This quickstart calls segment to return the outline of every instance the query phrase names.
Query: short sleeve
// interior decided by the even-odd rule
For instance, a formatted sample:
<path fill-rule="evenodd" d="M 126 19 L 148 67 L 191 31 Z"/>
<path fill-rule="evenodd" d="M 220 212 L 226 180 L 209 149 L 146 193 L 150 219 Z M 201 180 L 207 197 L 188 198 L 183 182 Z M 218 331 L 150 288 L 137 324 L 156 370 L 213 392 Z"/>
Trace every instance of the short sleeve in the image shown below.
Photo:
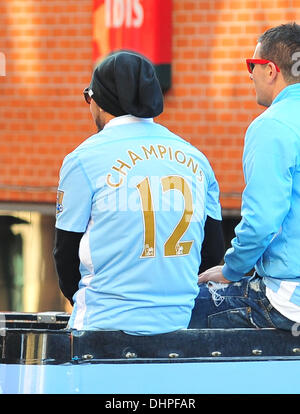
<path fill-rule="evenodd" d="M 207 199 L 206 210 L 206 214 L 210 217 L 216 220 L 222 220 L 221 207 L 219 197 L 219 186 L 214 174 L 212 170 L 209 178 L 208 187 Z"/>
<path fill-rule="evenodd" d="M 72 153 L 65 158 L 60 171 L 60 177 L 57 195 L 56 216 L 56 228 L 67 231 L 78 232 L 85 232 L 90 218 L 93 192 L 89 181 L 81 164 L 79 159 Z"/>

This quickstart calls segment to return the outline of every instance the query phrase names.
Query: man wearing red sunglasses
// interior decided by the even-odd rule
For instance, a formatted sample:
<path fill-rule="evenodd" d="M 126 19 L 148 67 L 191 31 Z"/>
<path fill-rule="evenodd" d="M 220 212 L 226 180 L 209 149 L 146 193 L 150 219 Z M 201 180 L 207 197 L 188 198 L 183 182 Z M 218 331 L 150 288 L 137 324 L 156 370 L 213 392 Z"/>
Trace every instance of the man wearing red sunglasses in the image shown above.
<path fill-rule="evenodd" d="M 252 79 L 254 83 L 257 96 L 257 103 L 262 106 L 269 107 L 279 92 L 287 86 L 286 81 L 279 68 L 277 64 L 271 60 L 261 58 L 261 50 L 262 46 L 260 41 L 255 50 L 254 55 L 252 59 L 246 59 L 247 68 L 250 74 L 250 79 Z"/>
<path fill-rule="evenodd" d="M 293 331 L 293 326 L 300 323 L 300 138 L 300 26 L 294 23 L 282 25 L 268 30 L 260 37 L 252 59 L 246 61 L 250 77 L 254 84 L 258 104 L 268 108 L 249 126 L 246 134 L 243 161 L 243 167 L 246 185 L 242 197 L 241 220 L 235 230 L 236 235 L 224 257 L 224 265 L 211 268 L 199 275 L 200 292 L 197 299 L 190 327 L 208 327 L 221 328 L 244 327 L 274 327 Z M 250 276 L 255 268 L 254 276 Z"/>

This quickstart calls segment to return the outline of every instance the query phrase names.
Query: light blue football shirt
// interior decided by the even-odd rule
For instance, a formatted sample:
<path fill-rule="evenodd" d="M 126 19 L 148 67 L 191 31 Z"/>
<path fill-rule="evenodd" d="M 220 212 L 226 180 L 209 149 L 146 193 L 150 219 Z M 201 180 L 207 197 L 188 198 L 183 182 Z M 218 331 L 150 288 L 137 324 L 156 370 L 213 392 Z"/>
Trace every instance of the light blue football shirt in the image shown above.
<path fill-rule="evenodd" d="M 79 251 L 81 279 L 78 290 L 73 298 L 74 306 L 69 324 L 71 328 L 82 330 L 104 329 L 109 330 L 122 330 L 128 333 L 142 335 L 164 333 L 187 327 L 198 291 L 197 275 L 201 259 L 201 246 L 204 235 L 204 226 L 207 215 L 221 221 L 218 185 L 209 162 L 201 152 L 185 141 L 151 119 L 142 119 L 126 115 L 111 120 L 102 131 L 90 137 L 65 158 L 60 172 L 59 199 L 56 227 L 63 230 L 75 232 L 84 232 Z"/>

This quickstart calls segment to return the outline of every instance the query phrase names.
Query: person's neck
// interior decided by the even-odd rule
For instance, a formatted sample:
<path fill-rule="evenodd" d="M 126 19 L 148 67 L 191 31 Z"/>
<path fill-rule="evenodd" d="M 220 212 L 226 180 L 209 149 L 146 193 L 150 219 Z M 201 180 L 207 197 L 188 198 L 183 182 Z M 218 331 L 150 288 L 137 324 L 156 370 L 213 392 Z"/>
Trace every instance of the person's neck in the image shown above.
<path fill-rule="evenodd" d="M 275 99 L 282 91 L 284 89 L 288 86 L 290 85 L 287 83 L 282 79 L 280 81 L 279 80 L 275 86 L 273 93 L 272 101 L 272 103 Z"/>
<path fill-rule="evenodd" d="M 104 115 L 104 123 L 105 125 L 113 119 L 115 118 L 115 116 L 107 112 L 105 112 Z"/>

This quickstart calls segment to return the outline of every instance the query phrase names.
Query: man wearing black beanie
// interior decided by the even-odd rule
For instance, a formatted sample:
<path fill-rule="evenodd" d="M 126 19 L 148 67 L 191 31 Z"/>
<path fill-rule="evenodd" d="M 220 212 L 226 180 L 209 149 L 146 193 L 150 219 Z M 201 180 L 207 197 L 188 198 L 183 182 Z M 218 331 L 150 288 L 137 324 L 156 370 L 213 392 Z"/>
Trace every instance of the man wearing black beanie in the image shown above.
<path fill-rule="evenodd" d="M 89 90 L 91 90 L 93 99 L 101 109 L 117 117 L 128 114 L 138 117 L 147 118 L 155 117 L 162 113 L 163 109 L 163 98 L 159 82 L 156 76 L 155 71 L 151 63 L 144 58 L 135 54 L 126 52 L 113 54 L 103 61 L 94 71 Z"/>
<path fill-rule="evenodd" d="M 138 54 L 121 51 L 110 55 L 95 68 L 89 88 L 85 88 L 84 95 L 98 129 L 98 133 L 90 137 L 65 158 L 61 169 L 57 201 L 56 239 L 54 253 L 60 288 L 74 307 L 69 322 L 69 328 L 80 330 L 119 330 L 136 335 L 151 335 L 187 328 L 198 291 L 197 278 L 198 272 L 219 263 L 224 253 L 219 198 L 219 188 L 209 163 L 203 154 L 194 147 L 153 120 L 163 111 L 163 95 L 151 61 Z"/>

